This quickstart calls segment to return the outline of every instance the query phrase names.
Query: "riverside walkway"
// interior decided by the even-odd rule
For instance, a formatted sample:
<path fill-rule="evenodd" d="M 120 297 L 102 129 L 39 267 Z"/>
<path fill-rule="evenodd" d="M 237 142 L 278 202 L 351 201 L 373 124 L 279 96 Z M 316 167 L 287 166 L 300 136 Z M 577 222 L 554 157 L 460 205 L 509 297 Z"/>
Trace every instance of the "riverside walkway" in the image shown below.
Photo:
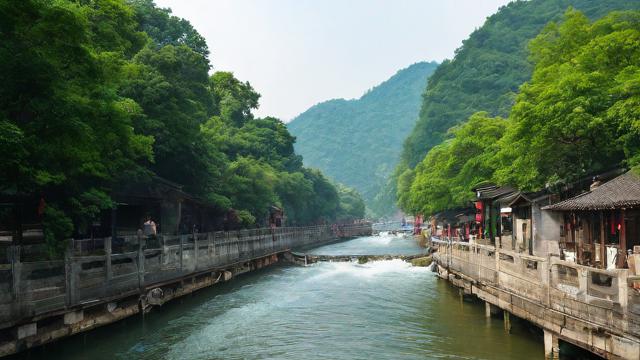
<path fill-rule="evenodd" d="M 433 258 L 437 265 L 439 276 L 450 281 L 454 285 L 462 289 L 465 294 L 474 295 L 485 301 L 487 316 L 502 310 L 507 331 L 510 327 L 510 314 L 529 321 L 543 329 L 545 352 L 547 359 L 557 359 L 559 355 L 559 341 L 568 342 L 608 359 L 640 359 L 640 294 L 631 286 L 637 278 L 630 275 L 628 269 L 602 270 L 565 261 L 553 256 L 540 257 L 512 251 L 493 246 L 458 241 L 454 238 L 433 238 L 429 241 L 434 250 Z"/>
<path fill-rule="evenodd" d="M 152 240 L 135 236 L 97 239 L 71 240 L 65 258 L 58 260 L 35 260 L 28 246 L 9 246 L 2 249 L 7 256 L 0 264 L 0 357 L 8 355 L 148 311 L 153 307 L 192 292 L 232 278 L 237 275 L 278 262 L 284 254 L 294 249 L 320 245 L 343 239 L 371 234 L 371 223 L 334 226 L 328 225 L 188 234 L 184 235 L 160 235 Z"/>

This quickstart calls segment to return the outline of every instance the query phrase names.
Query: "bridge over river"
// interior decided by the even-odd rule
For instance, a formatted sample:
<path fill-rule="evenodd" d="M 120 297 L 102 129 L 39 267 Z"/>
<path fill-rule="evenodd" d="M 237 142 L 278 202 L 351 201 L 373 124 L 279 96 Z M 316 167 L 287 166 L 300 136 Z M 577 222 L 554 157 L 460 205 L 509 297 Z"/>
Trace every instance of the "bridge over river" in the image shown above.
<path fill-rule="evenodd" d="M 320 262 L 304 267 L 279 263 L 197 292 L 179 301 L 168 303 L 143 316 L 138 315 L 108 326 L 43 347 L 35 348 L 18 356 L 23 359 L 273 359 L 433 359 L 440 358 L 509 359 L 543 359 L 542 333 L 523 322 L 513 321 L 511 333 L 506 333 L 501 319 L 484 317 L 484 305 L 463 299 L 455 289 L 446 282 L 438 279 L 428 268 L 416 267 L 400 259 L 384 261 L 373 261 L 363 264 L 356 262 Z M 416 255 L 424 252 L 411 237 L 384 235 L 362 237 L 305 250 L 307 254 L 329 256 L 360 254 L 381 255 Z"/>

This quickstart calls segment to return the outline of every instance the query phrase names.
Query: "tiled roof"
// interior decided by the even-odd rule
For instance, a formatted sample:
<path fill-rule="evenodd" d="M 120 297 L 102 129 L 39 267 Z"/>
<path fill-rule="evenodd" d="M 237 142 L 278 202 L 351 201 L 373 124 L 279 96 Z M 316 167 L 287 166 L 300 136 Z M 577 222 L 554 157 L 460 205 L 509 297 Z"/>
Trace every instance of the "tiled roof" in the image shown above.
<path fill-rule="evenodd" d="M 495 199 L 515 192 L 515 189 L 507 186 L 502 187 L 494 186 L 487 186 L 489 187 L 475 189 L 476 193 L 478 199 L 482 200 L 487 199 Z"/>
<path fill-rule="evenodd" d="M 508 206 L 513 200 L 517 198 L 520 193 L 521 192 L 511 191 L 513 192 L 508 192 L 496 199 L 496 203 L 497 202 L 503 205 Z"/>
<path fill-rule="evenodd" d="M 566 200 L 541 208 L 544 210 L 603 210 L 621 208 L 627 208 L 640 207 L 640 176 L 630 171 L 609 181 L 590 191 Z"/>
<path fill-rule="evenodd" d="M 508 199 L 506 200 L 511 200 L 506 204 L 509 206 L 513 206 L 522 203 L 529 204 L 541 199 L 547 199 L 551 194 L 548 189 L 543 189 L 538 191 L 532 192 L 518 192 Z"/>

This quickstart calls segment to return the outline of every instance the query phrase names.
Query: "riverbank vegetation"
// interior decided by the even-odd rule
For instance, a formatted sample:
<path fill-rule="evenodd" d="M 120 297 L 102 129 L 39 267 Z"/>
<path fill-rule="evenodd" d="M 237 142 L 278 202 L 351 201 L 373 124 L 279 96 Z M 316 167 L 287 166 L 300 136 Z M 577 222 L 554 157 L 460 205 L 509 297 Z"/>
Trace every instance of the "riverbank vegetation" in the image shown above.
<path fill-rule="evenodd" d="M 185 20 L 171 15 L 170 11 L 156 7 L 152 0 L 100 0 L 78 1 L 54 0 L 25 0 L 0 3 L 0 153 L 0 191 L 4 197 L 38 196 L 45 202 L 42 217 L 53 238 L 60 239 L 86 227 L 100 212 L 114 207 L 113 192 L 134 184 L 147 183 L 158 177 L 180 185 L 184 190 L 223 213 L 234 209 L 244 226 L 262 225 L 271 205 L 283 207 L 292 225 L 363 217 L 362 200 L 359 195 L 330 183 L 320 172 L 302 167 L 302 158 L 293 151 L 294 139 L 280 120 L 273 118 L 255 118 L 251 111 L 257 108 L 260 96 L 248 82 L 242 82 L 228 72 L 211 72 L 210 54 L 205 39 Z"/>
<path fill-rule="evenodd" d="M 431 214 L 437 211 L 463 205 L 473 198 L 470 188 L 482 181 L 493 181 L 499 184 L 508 184 L 526 191 L 566 182 L 618 166 L 633 166 L 640 163 L 640 58 L 640 11 L 614 12 L 592 23 L 583 12 L 569 9 L 560 23 L 551 22 L 529 43 L 530 59 L 534 67 L 531 80 L 521 86 L 508 118 L 493 117 L 487 112 L 473 114 L 468 121 L 449 130 L 446 135 L 447 139 L 431 148 L 414 170 L 408 170 L 399 177 L 400 204 L 403 209 L 416 213 Z"/>
<path fill-rule="evenodd" d="M 457 51 L 453 59 L 444 61 L 435 71 L 429 79 L 424 95 L 419 119 L 404 145 L 400 162 L 401 170 L 414 167 L 423 160 L 429 150 L 447 138 L 448 129 L 463 122 L 475 112 L 486 111 L 492 116 L 507 117 L 510 112 L 520 85 L 531 79 L 533 65 L 529 59 L 528 43 L 550 22 L 559 22 L 569 7 L 579 10 L 592 20 L 599 19 L 612 11 L 621 10 L 640 10 L 640 5 L 637 1 L 627 0 L 594 1 L 588 0 L 533 0 L 531 1 L 514 1 L 503 7 L 495 14 L 487 18 L 483 26 L 473 32 Z"/>
<path fill-rule="evenodd" d="M 590 19 L 596 20 L 615 10 L 640 10 L 640 2 L 625 0 L 600 1 L 580 0 L 534 0 L 529 1 L 515 1 L 499 9 L 497 13 L 487 18 L 485 24 L 471 34 L 457 51 L 453 59 L 444 61 L 431 76 L 425 89 L 419 118 L 404 144 L 401 156 L 391 181 L 383 190 L 379 196 L 407 197 L 418 166 L 432 148 L 451 138 L 452 134 L 449 129 L 464 123 L 475 112 L 486 112 L 487 116 L 508 118 L 521 85 L 531 79 L 534 65 L 530 58 L 528 44 L 548 23 L 561 21 L 566 10 L 571 7 L 581 11 Z M 400 206 L 407 212 L 406 200 L 400 199 Z"/>

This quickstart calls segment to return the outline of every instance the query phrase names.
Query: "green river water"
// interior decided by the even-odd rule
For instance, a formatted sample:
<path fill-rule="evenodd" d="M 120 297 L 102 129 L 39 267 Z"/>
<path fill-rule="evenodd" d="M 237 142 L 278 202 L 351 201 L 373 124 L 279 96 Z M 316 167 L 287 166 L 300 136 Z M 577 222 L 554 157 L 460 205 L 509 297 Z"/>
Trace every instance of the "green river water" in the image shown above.
<path fill-rule="evenodd" d="M 502 319 L 485 319 L 483 303 L 461 300 L 457 290 L 425 268 L 418 268 L 399 260 L 366 263 L 320 263 L 307 267 L 278 265 L 248 274 L 167 304 L 144 316 L 136 316 L 114 324 L 21 354 L 22 359 L 320 359 L 543 359 L 543 347 L 541 333 L 514 319 L 511 334 L 504 333 Z M 311 250 L 317 254 L 411 254 L 421 251 L 412 239 L 393 236 L 376 236 L 360 238 Z"/>

